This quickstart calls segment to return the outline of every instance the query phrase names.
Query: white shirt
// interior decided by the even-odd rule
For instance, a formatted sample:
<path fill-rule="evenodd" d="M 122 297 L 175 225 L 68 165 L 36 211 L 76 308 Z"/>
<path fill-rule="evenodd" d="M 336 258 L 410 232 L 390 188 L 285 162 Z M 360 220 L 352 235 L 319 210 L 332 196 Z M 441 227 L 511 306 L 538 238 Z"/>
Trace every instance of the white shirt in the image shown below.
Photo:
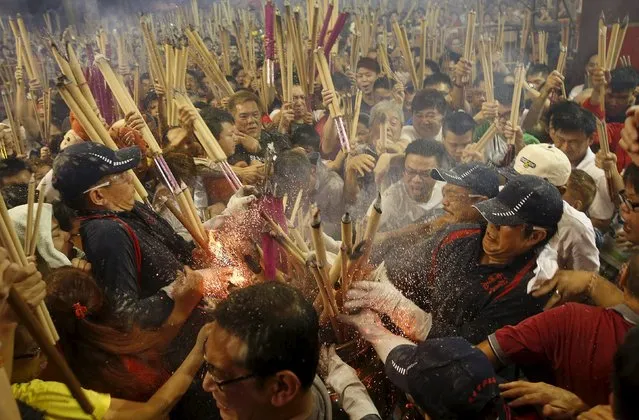
<path fill-rule="evenodd" d="M 442 204 L 443 198 L 442 189 L 446 182 L 437 181 L 433 187 L 430 198 L 427 202 L 420 203 L 412 199 L 408 193 L 402 180 L 395 183 L 382 193 L 382 214 L 379 228 L 380 232 L 395 230 L 416 222 L 427 221 L 436 218 L 442 214 Z M 373 206 L 370 206 L 368 215 L 373 210 Z"/>
<path fill-rule="evenodd" d="M 614 203 L 611 201 L 606 178 L 604 171 L 596 166 L 595 161 L 595 155 L 589 147 L 586 154 L 586 155 L 576 167 L 576 169 L 581 169 L 590 175 L 593 179 L 597 187 L 597 191 L 593 202 L 588 211 L 590 217 L 596 219 L 607 220 L 613 217 L 615 209 Z"/>
<path fill-rule="evenodd" d="M 421 138 L 420 137 L 413 126 L 409 125 L 410 126 L 403 126 L 400 137 L 400 141 L 406 141 L 410 143 L 416 140 Z M 439 133 L 433 139 L 441 143 L 443 139 L 442 130 L 441 127 Z"/>
<path fill-rule="evenodd" d="M 591 221 L 584 213 L 577 210 L 564 201 L 564 210 L 563 215 L 558 224 L 558 231 L 549 243 L 557 252 L 559 269 L 564 270 L 578 270 L 598 272 L 600 264 L 599 259 L 599 253 L 596 247 L 595 240 L 595 232 Z"/>

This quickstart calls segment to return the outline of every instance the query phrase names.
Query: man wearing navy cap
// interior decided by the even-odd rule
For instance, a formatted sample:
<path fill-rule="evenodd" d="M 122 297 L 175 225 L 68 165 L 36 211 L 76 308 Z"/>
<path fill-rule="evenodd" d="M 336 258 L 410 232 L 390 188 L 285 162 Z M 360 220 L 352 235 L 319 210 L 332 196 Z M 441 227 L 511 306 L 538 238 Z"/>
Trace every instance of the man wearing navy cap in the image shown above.
<path fill-rule="evenodd" d="M 91 142 L 85 142 L 68 147 L 57 156 L 53 166 L 53 186 L 59 191 L 63 201 L 77 212 L 81 222 L 80 233 L 84 251 L 98 283 L 104 290 L 112 313 L 122 317 L 125 322 L 133 322 L 143 327 L 156 327 L 164 323 L 175 309 L 188 315 L 201 298 L 199 274 L 187 271 L 188 287 L 166 288 L 178 278 L 182 278 L 184 267 L 193 263 L 191 255 L 193 245 L 184 241 L 166 222 L 146 206 L 135 201 L 136 194 L 129 171 L 137 166 L 141 158 L 140 150 L 135 146 L 114 151 L 104 146 Z"/>
<path fill-rule="evenodd" d="M 349 310 L 368 308 L 387 315 L 408 336 L 416 340 L 423 340 L 427 335 L 435 337 L 462 336 L 472 343 L 478 343 L 496 328 L 518 322 L 541 311 L 545 303 L 545 299 L 537 299 L 527 294 L 527 283 L 533 276 L 538 252 L 554 235 L 563 212 L 563 204 L 559 190 L 544 180 L 535 176 L 523 175 L 512 179 L 495 198 L 473 205 L 487 222 L 487 227 L 477 224 L 455 225 L 436 234 L 432 239 L 416 246 L 410 256 L 399 261 L 386 260 L 390 282 L 356 282 L 348 292 L 345 308 Z"/>

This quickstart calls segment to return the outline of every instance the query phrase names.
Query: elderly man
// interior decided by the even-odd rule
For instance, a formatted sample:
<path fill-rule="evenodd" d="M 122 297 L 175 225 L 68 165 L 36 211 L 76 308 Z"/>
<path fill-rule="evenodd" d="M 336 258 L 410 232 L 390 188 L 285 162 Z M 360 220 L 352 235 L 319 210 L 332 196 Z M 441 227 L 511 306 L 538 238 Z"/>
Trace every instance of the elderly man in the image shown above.
<path fill-rule="evenodd" d="M 92 265 L 93 275 L 105 291 L 110 309 L 126 321 L 133 321 L 144 327 L 153 327 L 162 324 L 174 310 L 185 309 L 190 312 L 201 299 L 201 291 L 197 273 L 186 269 L 186 278 L 191 278 L 190 287 L 169 287 L 175 280 L 184 277 L 185 266 L 193 264 L 192 252 L 194 247 L 175 233 L 167 223 L 146 206 L 135 202 L 135 190 L 128 170 L 137 167 L 141 157 L 137 146 L 115 151 L 91 141 L 67 147 L 54 161 L 53 176 L 53 186 L 59 191 L 63 201 L 77 212 L 81 221 L 80 233 L 86 257 Z"/>
<path fill-rule="evenodd" d="M 556 188 L 539 177 L 522 175 L 509 182 L 495 198 L 478 203 L 474 206 L 488 223 L 487 228 L 480 225 L 456 225 L 442 231 L 422 244 L 417 244 L 409 255 L 398 261 L 386 261 L 391 282 L 356 282 L 348 292 L 345 307 L 349 310 L 368 308 L 386 315 L 412 340 L 422 340 L 426 337 L 462 336 L 472 343 L 477 343 L 496 328 L 518 322 L 541 311 L 545 301 L 528 295 L 527 283 L 533 276 L 538 252 L 554 235 L 563 210 L 561 196 Z"/>
<path fill-rule="evenodd" d="M 408 125 L 402 128 L 401 141 L 408 143 L 417 139 L 434 139 L 440 141 L 442 140 L 442 122 L 448 111 L 448 106 L 445 98 L 442 94 L 435 90 L 422 90 L 416 93 L 412 102 L 412 125 Z"/>

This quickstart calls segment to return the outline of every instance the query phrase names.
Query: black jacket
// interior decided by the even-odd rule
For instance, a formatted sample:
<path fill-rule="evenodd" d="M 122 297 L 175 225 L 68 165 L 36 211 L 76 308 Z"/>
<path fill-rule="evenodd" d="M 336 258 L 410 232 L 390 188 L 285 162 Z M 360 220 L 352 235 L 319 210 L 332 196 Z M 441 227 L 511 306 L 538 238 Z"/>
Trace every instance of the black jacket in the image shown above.
<path fill-rule="evenodd" d="M 172 311 L 173 302 L 161 289 L 175 280 L 177 272 L 183 270 L 184 266 L 192 263 L 191 252 L 194 247 L 176 234 L 167 222 L 143 204 L 137 204 L 132 211 L 119 213 L 100 211 L 87 212 L 81 216 L 81 225 L 80 232 L 87 259 L 92 265 L 93 274 L 97 282 L 103 287 L 108 303 L 115 314 L 128 316 L 121 318 L 133 321 L 143 327 L 153 327 L 162 324 Z"/>

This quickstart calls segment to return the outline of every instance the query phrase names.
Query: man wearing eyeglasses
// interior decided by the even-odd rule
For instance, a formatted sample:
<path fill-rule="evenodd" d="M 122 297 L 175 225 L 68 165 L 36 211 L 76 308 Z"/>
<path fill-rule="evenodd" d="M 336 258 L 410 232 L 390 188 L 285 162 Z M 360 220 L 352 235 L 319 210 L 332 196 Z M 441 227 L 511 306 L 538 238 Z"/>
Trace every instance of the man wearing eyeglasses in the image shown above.
<path fill-rule="evenodd" d="M 441 144 L 434 140 L 419 140 L 411 143 L 407 146 L 402 179 L 389 187 L 382 195 L 382 214 L 379 228 L 380 232 L 395 230 L 417 222 L 426 222 L 443 214 L 442 205 L 442 188 L 445 183 L 434 180 L 431 176 L 431 170 L 439 168 L 445 152 Z"/>
<path fill-rule="evenodd" d="M 331 402 L 325 386 L 316 375 L 320 354 L 319 323 L 316 311 L 298 290 L 282 283 L 266 282 L 236 290 L 215 308 L 208 338 L 204 346 L 205 376 L 202 388 L 213 396 L 223 420 L 330 420 L 332 416 Z M 337 374 L 342 381 L 331 382 L 331 373 L 327 380 L 340 395 L 342 405 L 351 419 L 360 420 L 379 420 L 379 415 L 364 388 L 355 375 Z M 348 375 L 350 380 L 344 383 Z"/>
<path fill-rule="evenodd" d="M 478 343 L 494 330 L 502 326 L 516 323 L 541 311 L 547 299 L 531 297 L 527 292 L 527 283 L 533 277 L 538 253 L 555 233 L 563 211 L 563 203 L 559 191 L 545 180 L 534 176 L 522 175 L 511 180 L 495 198 L 477 203 L 475 207 L 486 221 L 488 226 L 476 224 L 454 225 L 406 251 L 406 257 L 386 261 L 389 281 L 374 282 L 364 281 L 351 285 L 344 308 L 351 310 L 367 308 L 386 315 L 412 340 L 422 340 L 429 337 L 461 336 L 473 343 Z M 429 333 L 428 323 L 432 323 Z"/>
<path fill-rule="evenodd" d="M 194 264 L 192 253 L 194 246 L 177 235 L 166 221 L 154 213 L 151 209 L 135 200 L 136 193 L 128 170 L 137 167 L 141 157 L 140 150 L 135 146 L 115 151 L 91 141 L 67 147 L 54 161 L 53 174 L 53 185 L 60 193 L 64 203 L 76 211 L 81 221 L 80 233 L 84 250 L 98 284 L 103 287 L 112 313 L 142 327 L 155 327 L 160 325 L 176 310 L 189 314 L 201 299 L 201 279 L 197 273 L 188 270 L 186 275 L 188 287 L 167 288 L 181 275 L 186 266 Z"/>

